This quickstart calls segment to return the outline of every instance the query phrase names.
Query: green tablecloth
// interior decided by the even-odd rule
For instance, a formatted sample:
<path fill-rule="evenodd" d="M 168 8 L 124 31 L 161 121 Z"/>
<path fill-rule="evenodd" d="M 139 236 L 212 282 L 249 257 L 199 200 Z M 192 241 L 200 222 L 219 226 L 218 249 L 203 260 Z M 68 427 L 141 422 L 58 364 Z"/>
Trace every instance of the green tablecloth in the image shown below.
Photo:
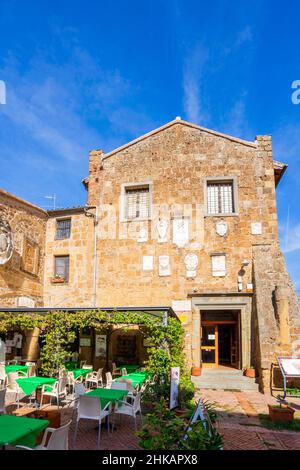
<path fill-rule="evenodd" d="M 47 385 L 53 385 L 57 380 L 56 378 L 44 377 L 31 377 L 27 378 L 20 378 L 16 380 L 16 381 L 26 395 L 30 395 L 38 386 Z"/>
<path fill-rule="evenodd" d="M 13 364 L 5 366 L 6 375 L 7 374 L 11 372 L 16 372 L 21 371 L 28 372 L 28 370 L 29 366 L 24 365 Z"/>
<path fill-rule="evenodd" d="M 106 406 L 108 402 L 112 402 L 114 404 L 116 401 L 123 400 L 126 395 L 129 394 L 127 390 L 110 389 L 100 388 L 96 388 L 86 394 L 88 396 L 95 396 L 100 398 L 101 403 L 101 407 L 102 409 Z"/>
<path fill-rule="evenodd" d="M 23 417 L 19 417 L 11 415 L 0 415 L 0 447 L 4 446 L 8 444 L 13 445 L 22 445 L 30 447 L 34 447 L 36 443 L 36 438 L 38 434 L 46 428 L 49 424 L 48 420 Z"/>
<path fill-rule="evenodd" d="M 126 368 L 128 374 L 129 373 L 134 372 L 138 369 L 139 369 L 140 366 L 138 365 L 130 365 L 132 364 L 128 365 L 125 364 L 117 366 L 119 369 Z"/>
<path fill-rule="evenodd" d="M 119 382 L 121 378 L 122 379 L 130 380 L 132 381 L 132 385 L 134 388 L 138 385 L 141 385 L 146 379 L 146 375 L 138 374 L 133 374 L 130 374 L 122 376 L 116 379 L 117 382 Z"/>
<path fill-rule="evenodd" d="M 91 369 L 82 369 L 78 368 L 76 369 L 68 369 L 69 372 L 73 372 L 73 375 L 75 379 L 79 377 L 80 376 L 85 376 L 94 369 L 90 368 Z"/>

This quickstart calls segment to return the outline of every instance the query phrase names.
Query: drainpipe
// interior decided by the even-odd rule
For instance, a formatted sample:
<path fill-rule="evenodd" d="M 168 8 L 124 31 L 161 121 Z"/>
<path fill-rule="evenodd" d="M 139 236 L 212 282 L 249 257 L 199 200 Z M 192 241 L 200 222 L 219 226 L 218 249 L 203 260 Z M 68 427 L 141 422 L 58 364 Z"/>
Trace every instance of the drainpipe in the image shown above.
<path fill-rule="evenodd" d="M 94 237 L 93 258 L 93 295 L 92 306 L 95 307 L 97 306 L 97 235 L 98 213 L 98 206 L 87 206 L 89 205 L 85 206 L 84 211 L 85 216 L 94 218 L 93 219 L 94 225 Z M 88 212 L 92 209 L 95 209 L 95 212 Z"/>

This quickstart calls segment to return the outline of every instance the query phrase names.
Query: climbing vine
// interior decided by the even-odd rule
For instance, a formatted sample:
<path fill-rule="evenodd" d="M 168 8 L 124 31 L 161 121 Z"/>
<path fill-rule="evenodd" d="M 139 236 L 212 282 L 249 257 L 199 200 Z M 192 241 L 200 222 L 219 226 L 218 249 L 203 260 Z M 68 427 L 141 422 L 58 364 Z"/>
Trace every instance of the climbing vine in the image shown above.
<path fill-rule="evenodd" d="M 24 330 L 39 328 L 44 341 L 40 356 L 42 372 L 46 375 L 55 375 L 69 354 L 69 346 L 74 340 L 78 331 L 84 328 L 96 328 L 108 331 L 113 324 L 126 329 L 132 325 L 138 325 L 142 333 L 146 334 L 151 346 L 148 349 L 148 360 L 145 364 L 147 368 L 161 377 L 165 377 L 171 366 L 179 366 L 184 370 L 184 356 L 183 352 L 184 330 L 180 322 L 175 318 L 169 318 L 167 325 L 162 324 L 162 317 L 155 317 L 148 313 L 131 311 L 121 312 L 117 311 L 109 312 L 100 310 L 68 312 L 58 310 L 45 313 L 12 313 L 0 312 L 0 333 L 4 334 L 11 329 L 18 328 Z"/>

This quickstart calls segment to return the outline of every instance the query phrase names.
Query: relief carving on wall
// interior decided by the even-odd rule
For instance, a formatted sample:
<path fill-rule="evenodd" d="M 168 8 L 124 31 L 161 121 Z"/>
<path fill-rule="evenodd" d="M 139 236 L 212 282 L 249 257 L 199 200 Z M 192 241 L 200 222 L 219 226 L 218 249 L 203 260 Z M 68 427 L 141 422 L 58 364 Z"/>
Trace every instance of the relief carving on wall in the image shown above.
<path fill-rule="evenodd" d="M 31 240 L 30 240 L 26 237 L 24 237 L 23 243 L 22 258 L 22 262 L 21 269 L 26 272 L 30 274 L 36 275 L 38 271 L 39 253 L 39 249 L 37 244 Z"/>
<path fill-rule="evenodd" d="M 167 235 L 168 225 L 168 221 L 164 219 L 160 219 L 157 223 L 156 227 L 158 234 L 159 237 L 158 240 L 159 243 L 167 242 Z"/>
<path fill-rule="evenodd" d="M 227 235 L 228 230 L 228 226 L 226 222 L 222 221 L 216 223 L 216 232 L 219 236 L 224 237 L 226 235 Z"/>
<path fill-rule="evenodd" d="M 168 276 L 171 274 L 170 261 L 170 257 L 167 255 L 163 255 L 159 256 L 159 276 Z"/>
<path fill-rule="evenodd" d="M 186 276 L 190 278 L 195 277 L 196 277 L 198 264 L 198 257 L 196 254 L 190 253 L 186 255 L 184 259 L 186 270 Z"/>
<path fill-rule="evenodd" d="M 4 265 L 5 264 L 11 259 L 13 252 L 13 240 L 11 228 L 8 222 L 7 222 L 2 219 L 0 219 L 0 265 Z"/>

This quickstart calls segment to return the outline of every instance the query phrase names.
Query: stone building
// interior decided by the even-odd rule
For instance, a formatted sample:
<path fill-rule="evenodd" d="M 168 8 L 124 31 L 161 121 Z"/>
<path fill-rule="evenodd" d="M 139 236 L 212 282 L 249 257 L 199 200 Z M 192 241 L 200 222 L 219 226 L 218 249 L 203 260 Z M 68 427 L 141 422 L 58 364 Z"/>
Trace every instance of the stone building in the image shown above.
<path fill-rule="evenodd" d="M 268 386 L 270 366 L 278 354 L 294 354 L 300 331 L 299 301 L 285 267 L 284 259 L 279 247 L 276 202 L 276 187 L 286 169 L 286 164 L 273 160 L 271 136 L 257 136 L 254 143 L 206 129 L 177 118 L 175 120 L 129 143 L 106 154 L 101 150 L 90 151 L 89 174 L 83 181 L 87 191 L 87 203 L 85 207 L 46 212 L 28 205 L 35 214 L 34 226 L 40 227 L 43 234 L 39 240 L 41 256 L 40 261 L 44 266 L 44 277 L 36 301 L 47 307 L 121 307 L 171 306 L 185 326 L 186 334 L 185 348 L 188 364 L 195 367 L 216 367 L 221 364 L 239 368 L 255 365 L 260 375 L 262 386 Z M 7 299 L 10 290 L 3 290 L 2 299 Z M 14 305 L 6 300 L 1 305 Z"/>

